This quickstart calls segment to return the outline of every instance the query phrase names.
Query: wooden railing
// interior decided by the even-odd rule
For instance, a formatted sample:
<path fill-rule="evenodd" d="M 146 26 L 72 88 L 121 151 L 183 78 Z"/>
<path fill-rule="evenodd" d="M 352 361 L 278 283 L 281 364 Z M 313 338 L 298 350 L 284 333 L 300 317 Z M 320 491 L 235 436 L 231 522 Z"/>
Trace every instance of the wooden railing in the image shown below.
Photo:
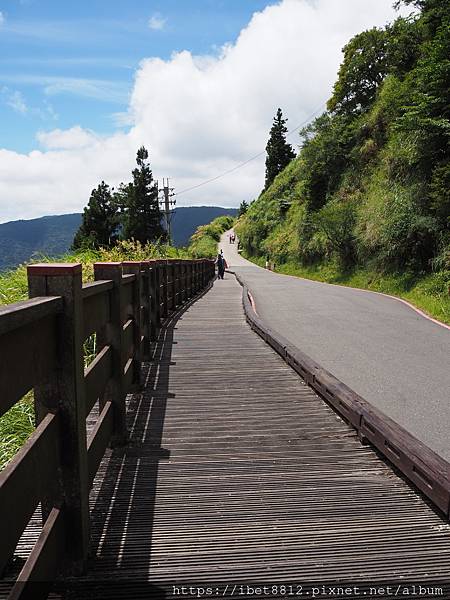
<path fill-rule="evenodd" d="M 207 260 L 153 260 L 144 262 L 98 263 L 94 265 L 95 282 L 83 285 L 81 264 L 44 264 L 28 266 L 29 300 L 0 308 L 0 417 L 28 392 L 34 390 L 36 429 L 25 444 L 0 474 L 0 575 L 6 568 L 22 534 L 40 504 L 42 508 L 43 527 L 38 540 L 25 563 L 9 598 L 14 599 L 30 597 L 32 582 L 53 580 L 59 571 L 75 575 L 84 571 L 90 537 L 89 492 L 95 475 L 107 447 L 127 444 L 125 396 L 140 386 L 141 361 L 151 359 L 152 343 L 156 338 L 161 321 L 207 286 L 214 276 L 214 262 Z M 92 363 L 85 369 L 83 343 L 95 332 L 97 351 Z M 99 418 L 87 438 L 86 419 L 97 401 Z"/>

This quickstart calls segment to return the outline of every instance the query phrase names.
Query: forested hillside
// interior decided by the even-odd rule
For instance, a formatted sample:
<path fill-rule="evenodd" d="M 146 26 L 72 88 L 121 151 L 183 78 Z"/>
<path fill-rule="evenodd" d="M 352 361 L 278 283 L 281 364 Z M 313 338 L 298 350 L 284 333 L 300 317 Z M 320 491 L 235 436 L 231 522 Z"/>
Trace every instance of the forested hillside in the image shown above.
<path fill-rule="evenodd" d="M 425 293 L 438 299 L 438 305 L 448 299 L 450 267 L 450 169 L 448 142 L 450 131 L 450 4 L 442 0 L 407 0 L 407 4 L 416 12 L 408 18 L 400 18 L 383 29 L 374 28 L 356 35 L 343 49 L 343 60 L 326 111 L 301 133 L 301 148 L 299 153 L 250 207 L 237 226 L 244 252 L 257 259 L 267 255 L 283 270 L 331 281 L 347 282 L 386 291 L 386 281 L 406 291 L 419 287 Z"/>

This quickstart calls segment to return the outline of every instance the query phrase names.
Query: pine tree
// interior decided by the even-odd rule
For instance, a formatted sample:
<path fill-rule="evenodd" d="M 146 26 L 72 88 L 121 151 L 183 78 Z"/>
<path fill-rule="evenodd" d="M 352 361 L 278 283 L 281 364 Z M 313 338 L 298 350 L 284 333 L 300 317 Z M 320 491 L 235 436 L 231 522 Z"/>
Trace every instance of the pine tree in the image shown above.
<path fill-rule="evenodd" d="M 239 209 L 238 210 L 238 218 L 245 214 L 246 214 L 247 211 L 249 206 L 247 202 L 244 200 L 243 200 L 240 205 Z"/>
<path fill-rule="evenodd" d="M 72 248 L 76 249 L 90 247 L 90 248 L 107 247 L 111 246 L 117 239 L 118 219 L 118 215 L 117 208 L 113 200 L 109 186 L 103 180 L 97 188 L 92 190 L 88 205 L 84 209 L 82 218 L 82 222 L 74 238 Z"/>
<path fill-rule="evenodd" d="M 165 237 L 165 232 L 161 224 L 161 214 L 158 202 L 158 192 L 157 185 L 153 178 L 152 172 L 148 163 L 148 151 L 142 146 L 137 153 L 136 161 L 138 166 L 132 172 L 133 180 L 129 185 L 122 186 L 123 236 L 127 239 L 133 239 L 143 243 L 152 242 Z"/>
<path fill-rule="evenodd" d="M 267 155 L 265 164 L 266 168 L 265 181 L 265 190 L 269 187 L 275 178 L 289 163 L 295 156 L 292 146 L 286 142 L 286 136 L 287 130 L 286 125 L 287 119 L 283 119 L 281 109 L 278 108 L 272 127 L 270 131 L 270 136 L 266 148 Z"/>

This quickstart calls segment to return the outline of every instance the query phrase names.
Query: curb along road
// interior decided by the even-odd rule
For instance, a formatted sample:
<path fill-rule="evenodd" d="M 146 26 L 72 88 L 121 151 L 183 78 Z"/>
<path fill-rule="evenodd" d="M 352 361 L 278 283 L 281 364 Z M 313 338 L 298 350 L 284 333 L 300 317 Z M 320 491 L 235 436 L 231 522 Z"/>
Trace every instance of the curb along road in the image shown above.
<path fill-rule="evenodd" d="M 236 278 L 243 289 L 243 306 L 247 321 L 253 330 L 271 346 L 302 378 L 310 386 L 350 425 L 357 431 L 362 442 L 369 442 L 439 509 L 448 519 L 450 515 L 450 464 L 382 412 L 377 409 L 278 333 L 269 328 L 257 314 L 251 300 L 251 294 L 239 274 L 229 270 Z"/>

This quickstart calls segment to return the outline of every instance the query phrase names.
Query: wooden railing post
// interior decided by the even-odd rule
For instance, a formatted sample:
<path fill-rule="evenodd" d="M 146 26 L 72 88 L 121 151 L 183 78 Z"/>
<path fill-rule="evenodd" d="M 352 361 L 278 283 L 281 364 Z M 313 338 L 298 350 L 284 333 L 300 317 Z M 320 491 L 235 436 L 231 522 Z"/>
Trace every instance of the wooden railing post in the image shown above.
<path fill-rule="evenodd" d="M 180 267 L 181 289 L 181 303 L 183 304 L 186 302 L 187 298 L 187 290 L 186 263 L 185 259 L 180 262 Z"/>
<path fill-rule="evenodd" d="M 172 260 L 168 262 L 170 277 L 170 286 L 171 302 L 170 309 L 175 312 L 176 306 L 176 275 L 175 264 Z"/>
<path fill-rule="evenodd" d="M 198 261 L 196 259 L 193 264 L 193 295 L 197 295 L 196 294 L 198 290 L 197 283 L 197 281 Z"/>
<path fill-rule="evenodd" d="M 141 319 L 142 343 L 141 347 L 142 353 L 142 360 L 149 361 L 151 354 L 151 325 L 152 303 L 151 278 L 150 261 L 143 261 L 141 264 L 141 306 L 142 304 Z"/>
<path fill-rule="evenodd" d="M 80 263 L 54 265 L 50 264 L 32 265 L 27 267 L 29 292 L 30 298 L 40 296 L 61 296 L 64 300 L 63 311 L 58 320 L 57 330 L 59 367 L 45 384 L 36 386 L 34 390 L 37 420 L 41 421 L 47 412 L 59 412 L 61 424 L 61 442 L 62 492 L 64 508 L 66 536 L 67 568 L 70 573 L 79 574 L 83 572 L 88 551 L 90 530 L 89 513 L 89 490 L 86 433 L 86 415 L 84 373 L 83 337 L 82 267 Z M 45 513 L 50 507 L 44 507 Z"/>
<path fill-rule="evenodd" d="M 123 274 L 135 274 L 135 281 L 131 284 L 133 287 L 133 293 L 132 314 L 128 315 L 133 319 L 133 336 L 134 340 L 133 363 L 133 376 L 132 383 L 134 388 L 140 388 L 141 384 L 142 352 L 142 333 L 143 329 L 142 320 L 142 289 L 141 266 L 141 262 L 127 261 L 123 261 Z"/>
<path fill-rule="evenodd" d="M 191 295 L 190 290 L 190 261 L 186 259 L 185 264 L 185 281 L 186 295 L 185 293 L 186 300 L 190 300 L 189 299 Z"/>
<path fill-rule="evenodd" d="M 160 275 L 162 298 L 162 302 L 163 308 L 162 317 L 167 318 L 169 313 L 168 298 L 168 265 L 166 260 L 159 262 Z"/>
<path fill-rule="evenodd" d="M 150 337 L 151 341 L 155 341 L 157 339 L 158 331 L 160 327 L 161 314 L 160 307 L 161 301 L 160 278 L 160 270 L 157 262 L 153 261 L 150 264 L 149 281 L 150 279 Z"/>
<path fill-rule="evenodd" d="M 187 286 L 188 294 L 188 298 L 190 298 L 193 296 L 192 285 L 192 284 L 193 263 L 191 259 L 188 263 L 187 267 L 188 271 L 188 282 Z"/>
<path fill-rule="evenodd" d="M 180 274 L 180 265 L 179 261 L 173 261 L 173 274 L 174 286 L 173 290 L 174 296 L 174 309 L 176 309 L 181 303 L 180 293 L 181 289 Z"/>
<path fill-rule="evenodd" d="M 201 284 L 201 265 L 202 263 L 201 259 L 200 259 L 197 264 L 197 292 L 200 292 L 201 290 L 202 285 Z"/>
<path fill-rule="evenodd" d="M 122 265 L 119 261 L 109 263 L 94 263 L 94 274 L 95 280 L 111 280 L 114 286 L 110 293 L 111 321 L 106 327 L 104 342 L 111 346 L 112 352 L 113 375 L 104 395 L 104 401 L 110 400 L 114 408 L 114 419 L 113 434 L 111 444 L 115 446 L 125 445 L 128 440 L 126 422 L 126 407 L 125 403 L 126 393 L 124 378 L 123 333 L 122 313 L 123 307 L 122 272 Z"/>
<path fill-rule="evenodd" d="M 182 269 L 182 263 L 179 259 L 176 263 L 177 283 L 177 305 L 180 306 L 183 304 L 183 290 Z"/>

